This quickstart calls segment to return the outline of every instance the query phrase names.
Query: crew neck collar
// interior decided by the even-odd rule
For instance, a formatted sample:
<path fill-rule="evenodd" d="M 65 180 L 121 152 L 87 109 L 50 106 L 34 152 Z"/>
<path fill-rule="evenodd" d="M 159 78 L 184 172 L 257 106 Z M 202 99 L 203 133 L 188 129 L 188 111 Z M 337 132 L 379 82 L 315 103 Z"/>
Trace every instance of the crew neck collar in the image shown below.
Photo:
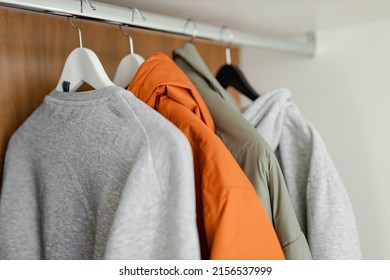
<path fill-rule="evenodd" d="M 105 98 L 106 97 L 110 95 L 117 90 L 123 89 L 118 86 L 113 85 L 115 86 L 111 86 L 104 88 L 85 91 L 79 92 L 63 92 L 55 89 L 48 95 L 51 97 L 59 100 L 70 101 L 87 101 Z"/>

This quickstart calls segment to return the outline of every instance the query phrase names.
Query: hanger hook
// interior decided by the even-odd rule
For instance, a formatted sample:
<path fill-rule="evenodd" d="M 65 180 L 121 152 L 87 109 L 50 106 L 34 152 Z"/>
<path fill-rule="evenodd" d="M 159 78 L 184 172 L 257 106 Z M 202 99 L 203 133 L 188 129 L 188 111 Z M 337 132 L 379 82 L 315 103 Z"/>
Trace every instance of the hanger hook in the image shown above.
<path fill-rule="evenodd" d="M 133 54 L 134 52 L 133 44 L 133 40 L 131 35 L 124 31 L 123 26 L 126 26 L 127 28 L 127 25 L 120 25 L 119 27 L 123 35 L 127 37 L 128 39 L 129 37 L 130 49 L 130 53 Z"/>
<path fill-rule="evenodd" d="M 91 9 L 96 10 L 96 7 L 92 5 L 92 3 L 88 0 L 86 0 L 86 1 L 90 7 Z"/>
<path fill-rule="evenodd" d="M 190 18 L 188 18 L 185 23 L 183 30 L 183 33 L 185 33 L 187 27 L 190 22 L 193 24 L 193 33 L 192 33 L 190 42 L 191 42 L 196 38 L 198 30 L 197 27 L 197 23 Z"/>
<path fill-rule="evenodd" d="M 140 18 L 144 21 L 146 20 L 146 19 L 138 9 L 136 8 L 131 7 L 130 9 L 132 10 L 132 22 L 134 22 L 134 12 L 136 12 Z"/>
<path fill-rule="evenodd" d="M 226 60 L 226 64 L 230 65 L 231 63 L 231 53 L 230 48 L 232 44 L 234 39 L 234 35 L 230 29 L 225 26 L 222 26 L 220 33 L 223 41 L 223 33 L 225 30 L 229 32 L 229 35 L 226 49 L 225 50 Z"/>
<path fill-rule="evenodd" d="M 83 48 L 82 40 L 82 36 L 80 28 L 78 27 L 72 22 L 70 17 L 67 17 L 68 21 L 72 27 L 76 29 L 78 32 L 79 38 L 79 42 L 80 48 Z"/>
<path fill-rule="evenodd" d="M 123 30 L 123 26 L 121 25 L 120 24 L 120 29 L 123 35 L 129 38 L 130 48 L 130 53 L 133 54 L 134 54 L 133 40 L 131 35 L 127 33 Z M 132 17 L 131 21 L 134 22 L 134 12 L 136 12 L 140 18 L 144 21 L 147 19 L 142 15 L 142 13 L 136 8 L 130 7 L 130 8 L 132 12 Z M 123 25 L 126 26 L 128 25 Z"/>
<path fill-rule="evenodd" d="M 86 1 L 90 7 L 91 9 L 96 10 L 96 7 L 92 5 L 92 3 L 88 0 L 86 0 Z M 83 0 L 80 0 L 80 12 L 83 13 Z"/>

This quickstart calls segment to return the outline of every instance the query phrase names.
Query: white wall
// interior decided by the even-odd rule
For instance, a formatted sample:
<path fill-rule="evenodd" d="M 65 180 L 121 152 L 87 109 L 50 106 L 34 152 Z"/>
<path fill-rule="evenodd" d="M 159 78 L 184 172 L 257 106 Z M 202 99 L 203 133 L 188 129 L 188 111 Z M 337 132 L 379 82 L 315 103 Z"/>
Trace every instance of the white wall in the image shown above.
<path fill-rule="evenodd" d="M 252 85 L 261 93 L 277 87 L 289 87 L 292 91 L 293 99 L 298 105 L 302 113 L 320 132 L 324 140 L 349 193 L 356 215 L 362 250 L 364 259 L 390 259 L 390 21 L 387 21 L 322 32 L 319 34 L 319 47 L 317 56 L 313 59 L 249 48 L 241 48 L 241 68 Z"/>

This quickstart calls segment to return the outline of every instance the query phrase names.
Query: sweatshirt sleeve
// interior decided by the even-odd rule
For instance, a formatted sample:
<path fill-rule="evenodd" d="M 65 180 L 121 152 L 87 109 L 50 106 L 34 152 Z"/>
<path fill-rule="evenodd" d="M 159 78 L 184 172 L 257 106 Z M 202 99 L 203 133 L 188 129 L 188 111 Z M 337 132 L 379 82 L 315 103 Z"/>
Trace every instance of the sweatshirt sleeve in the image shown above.
<path fill-rule="evenodd" d="M 170 242 L 170 247 L 172 251 L 171 259 L 200 259 L 200 248 L 196 217 L 195 183 L 193 162 L 192 149 L 187 139 L 173 124 L 169 123 L 169 135 L 165 142 L 161 140 L 161 136 L 158 141 L 154 142 L 152 150 L 156 173 L 159 181 L 163 189 L 167 189 L 163 196 L 164 196 L 167 202 L 165 210 L 166 220 L 166 227 L 169 232 Z"/>
<path fill-rule="evenodd" d="M 144 127 L 146 148 L 138 155 L 143 158 L 142 165 L 136 165 L 132 167 L 132 174 L 124 187 L 108 240 L 104 259 L 200 259 L 200 251 L 196 220 L 195 193 L 192 151 L 187 139 L 176 127 L 147 106 L 147 111 L 143 110 L 141 123 Z M 128 103 L 136 112 L 146 104 L 137 104 L 141 101 L 135 99 Z"/>
<path fill-rule="evenodd" d="M 305 234 L 309 244 L 313 259 L 328 260 L 353 259 L 361 259 L 359 239 L 353 209 L 346 189 L 339 175 L 323 140 L 319 133 L 300 113 L 297 107 L 291 104 L 286 114 L 283 132 L 285 136 L 281 141 L 279 147 L 281 160 L 284 167 L 283 171 L 286 176 L 287 184 L 298 219 Z"/>
<path fill-rule="evenodd" d="M 328 167 L 323 169 L 329 171 L 322 177 L 309 179 L 306 190 L 307 232 L 309 243 L 311 247 L 314 259 L 332 260 L 356 260 L 361 259 L 360 245 L 359 240 L 354 213 L 346 189 L 341 180 L 328 154 L 323 154 L 324 158 L 322 159 Z M 318 160 L 316 163 L 312 163 L 312 169 L 316 169 L 313 165 L 319 164 Z"/>
<path fill-rule="evenodd" d="M 25 147 L 19 134 L 13 136 L 9 142 L 5 160 L 2 190 L 0 201 L 0 259 L 42 259 L 41 247 L 39 211 L 39 196 L 36 185 L 39 179 L 35 176 L 34 167 L 34 162 L 29 155 Z"/>

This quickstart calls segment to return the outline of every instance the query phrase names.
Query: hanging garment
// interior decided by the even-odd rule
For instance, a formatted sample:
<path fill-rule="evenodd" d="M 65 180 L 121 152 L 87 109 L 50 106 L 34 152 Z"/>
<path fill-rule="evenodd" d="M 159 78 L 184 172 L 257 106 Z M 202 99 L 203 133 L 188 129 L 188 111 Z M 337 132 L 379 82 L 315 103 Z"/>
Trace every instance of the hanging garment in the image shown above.
<path fill-rule="evenodd" d="M 224 90 L 208 69 L 194 45 L 188 43 L 174 50 L 174 59 L 176 63 L 192 81 L 204 100 L 213 118 L 216 128 L 215 130 L 250 180 L 268 212 L 269 218 L 273 223 L 285 255 L 287 259 L 311 259 L 310 251 L 305 237 L 301 230 L 292 205 L 279 164 L 273 152 L 267 143 L 240 113 L 236 104 L 231 100 L 231 95 Z"/>
<path fill-rule="evenodd" d="M 129 258 L 134 259 L 200 259 L 199 241 L 196 225 L 195 200 L 192 153 L 187 139 L 177 128 L 126 90 L 113 86 L 104 89 L 72 93 L 65 93 L 54 90 L 11 137 L 6 156 L 3 186 L 0 203 L 0 259 L 103 259 L 106 250 L 106 257 L 113 259 Z"/>
<path fill-rule="evenodd" d="M 214 133 L 214 124 L 211 116 L 200 95 L 190 81 L 168 56 L 162 53 L 157 53 L 146 60 L 138 71 L 129 88 L 135 95 L 175 124 L 187 137 L 193 150 L 197 199 L 198 226 L 201 245 L 202 259 L 285 259 L 274 230 L 261 203 L 249 181 L 222 142 Z"/>
<path fill-rule="evenodd" d="M 264 137 L 278 156 L 297 217 L 306 236 L 314 259 L 360 259 L 361 255 L 354 215 L 347 192 L 337 172 L 324 143 L 316 129 L 300 114 L 298 107 L 291 100 L 291 95 L 288 89 L 279 89 L 261 95 L 257 100 L 244 111 L 243 115 Z"/>

